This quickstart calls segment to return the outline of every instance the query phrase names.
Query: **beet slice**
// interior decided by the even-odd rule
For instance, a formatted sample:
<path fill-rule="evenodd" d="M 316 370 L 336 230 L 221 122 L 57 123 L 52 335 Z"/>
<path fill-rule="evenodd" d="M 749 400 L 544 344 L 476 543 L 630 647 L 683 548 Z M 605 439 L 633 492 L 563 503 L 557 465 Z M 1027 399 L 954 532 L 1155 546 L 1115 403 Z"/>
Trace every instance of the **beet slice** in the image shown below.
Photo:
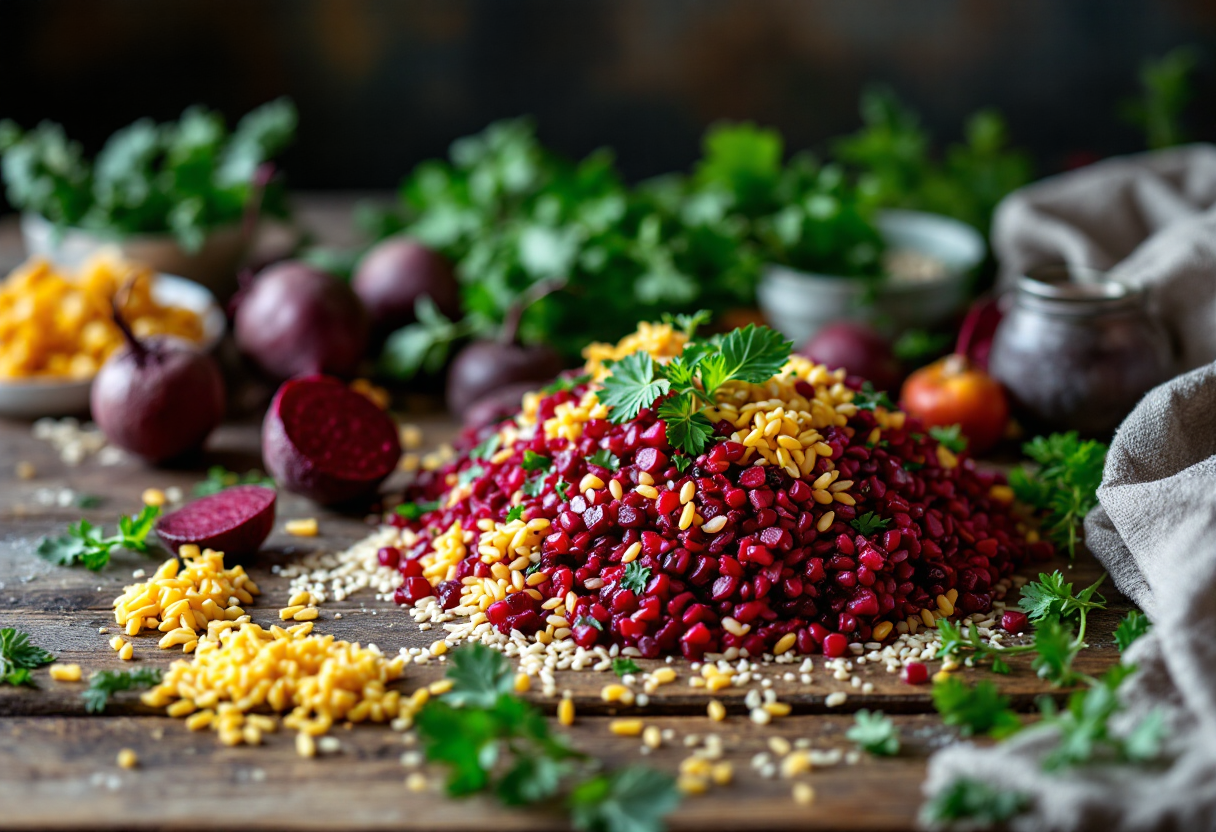
<path fill-rule="evenodd" d="M 317 375 L 290 379 L 279 388 L 265 417 L 262 434 L 263 457 L 267 469 L 284 489 L 307 496 L 321 504 L 345 503 L 373 496 L 382 481 L 395 470 L 401 453 L 397 427 L 388 414 L 335 378 Z"/>
<path fill-rule="evenodd" d="M 196 500 L 160 518 L 155 526 L 158 536 L 175 551 L 185 544 L 191 544 L 220 551 L 235 558 L 255 553 L 274 527 L 276 494 L 275 489 L 254 485 L 239 485 Z"/>

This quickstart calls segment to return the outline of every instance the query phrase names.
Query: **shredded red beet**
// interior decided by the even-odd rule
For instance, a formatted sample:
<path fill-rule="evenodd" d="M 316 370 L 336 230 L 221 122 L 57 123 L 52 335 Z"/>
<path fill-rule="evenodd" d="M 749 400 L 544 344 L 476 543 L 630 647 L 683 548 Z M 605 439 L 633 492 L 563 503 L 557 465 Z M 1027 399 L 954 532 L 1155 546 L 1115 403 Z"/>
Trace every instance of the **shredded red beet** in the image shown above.
<path fill-rule="evenodd" d="M 540 398 L 535 432 L 484 458 L 470 459 L 474 443 L 494 433 L 466 437 L 460 456 L 439 471 L 424 475 L 410 497 L 418 503 L 438 500 L 442 506 L 412 521 L 396 516 L 394 522 L 421 534 L 421 542 L 398 559 L 405 579 L 396 599 L 407 604 L 435 594 L 446 610 L 458 607 L 464 582 L 494 574 L 473 545 L 442 581 L 418 577 L 434 538 L 458 522 L 467 531 L 486 519 L 502 524 L 522 488 L 522 518 L 550 520 L 529 575 L 542 572 L 545 580 L 527 585 L 536 592 L 511 591 L 484 611 L 503 634 L 515 629 L 529 635 L 544 626 L 551 609 L 544 601 L 575 595 L 574 609 L 559 608 L 579 646 L 615 644 L 637 647 L 645 658 L 678 651 L 691 658 L 736 647 L 758 657 L 792 632 L 798 653 L 844 654 L 848 641 L 870 641 L 875 625 L 941 609 L 937 598 L 957 589 L 955 608 L 964 614 L 991 610 L 992 590 L 1019 562 L 1050 557 L 1050 543 L 1026 541 L 1010 508 L 1002 476 L 942 450 L 915 419 L 908 418 L 898 430 L 887 427 L 873 447 L 867 442 L 878 422 L 874 410 L 857 409 L 844 427 L 825 427 L 821 438 L 832 450 L 799 480 L 777 466 L 738 465 L 746 449 L 729 437 L 735 427 L 719 423 L 716 440 L 681 473 L 654 408 L 621 425 L 597 418 L 585 422 L 579 439 L 546 438 L 540 427 L 564 403 L 578 403 L 588 388 L 584 383 Z M 810 483 L 832 468 L 846 481 L 855 505 L 817 502 Z M 694 510 L 716 533 L 680 526 L 681 492 L 690 481 L 695 486 Z M 550 461 L 550 470 L 526 471 L 523 465 L 526 451 Z M 588 459 L 605 450 L 620 460 L 617 471 Z M 580 494 L 579 485 L 591 473 L 606 485 Z M 650 475 L 657 499 L 635 490 Z M 456 479 L 466 480 L 453 505 L 447 505 Z M 636 543 L 641 547 L 632 563 L 622 563 Z M 615 478 L 621 489 L 605 487 Z"/>

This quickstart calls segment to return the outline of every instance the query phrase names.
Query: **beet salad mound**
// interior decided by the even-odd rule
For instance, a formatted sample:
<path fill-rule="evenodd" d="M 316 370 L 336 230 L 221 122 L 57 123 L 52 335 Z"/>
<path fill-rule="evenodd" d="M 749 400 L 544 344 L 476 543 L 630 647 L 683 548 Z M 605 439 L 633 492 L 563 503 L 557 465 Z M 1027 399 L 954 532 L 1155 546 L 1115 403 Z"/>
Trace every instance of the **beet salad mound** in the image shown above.
<path fill-rule="evenodd" d="M 400 528 L 398 603 L 431 607 L 451 636 L 490 641 L 510 639 L 583 648 L 614 645 L 646 658 L 678 652 L 691 659 L 722 652 L 746 656 L 844 652 L 848 642 L 880 641 L 935 625 L 940 617 L 987 612 L 1019 562 L 1049 558 L 1053 549 L 1012 512 L 1012 495 L 1000 473 L 978 470 L 972 460 L 940 443 L 880 392 L 796 355 L 777 332 L 754 326 L 706 339 L 695 337 L 696 319 L 679 318 L 676 323 L 644 324 L 616 345 L 594 344 L 585 349 L 586 366 L 525 398 L 519 415 L 467 441 L 453 462 L 422 476 L 392 521 Z"/>

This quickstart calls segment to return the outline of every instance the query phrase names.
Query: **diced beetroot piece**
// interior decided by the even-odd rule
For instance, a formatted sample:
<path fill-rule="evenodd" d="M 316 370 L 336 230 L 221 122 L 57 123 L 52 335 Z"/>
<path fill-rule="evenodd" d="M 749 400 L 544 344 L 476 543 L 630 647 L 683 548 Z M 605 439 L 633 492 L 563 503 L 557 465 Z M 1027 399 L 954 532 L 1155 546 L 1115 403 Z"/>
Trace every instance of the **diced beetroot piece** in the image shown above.
<path fill-rule="evenodd" d="M 392 419 L 364 396 L 352 391 L 337 379 L 324 376 L 308 376 L 289 380 L 279 388 L 265 417 L 262 438 L 263 457 L 267 468 L 281 486 L 323 504 L 344 503 L 373 496 L 380 483 L 394 470 L 401 453 L 397 429 Z"/>
<path fill-rule="evenodd" d="M 830 658 L 838 658 L 844 655 L 847 651 L 847 638 L 843 634 L 837 633 L 830 633 L 824 637 L 822 644 L 824 655 Z"/>
<path fill-rule="evenodd" d="M 276 494 L 274 489 L 253 485 L 239 485 L 194 501 L 160 518 L 155 527 L 160 539 L 175 551 L 186 543 L 223 552 L 235 558 L 255 553 L 274 527 Z"/>
<path fill-rule="evenodd" d="M 394 593 L 394 601 L 399 604 L 415 604 L 421 599 L 435 595 L 435 591 L 429 582 L 424 577 L 407 577 Z"/>
<path fill-rule="evenodd" d="M 929 679 L 928 669 L 925 664 L 918 662 L 911 662 L 903 667 L 901 674 L 901 680 L 907 684 L 914 685 L 925 684 Z"/>
<path fill-rule="evenodd" d="M 1001 627 L 1008 632 L 1015 634 L 1025 632 L 1029 626 L 1029 621 L 1026 613 L 1018 610 L 1009 610 L 1002 615 L 1001 622 Z"/>

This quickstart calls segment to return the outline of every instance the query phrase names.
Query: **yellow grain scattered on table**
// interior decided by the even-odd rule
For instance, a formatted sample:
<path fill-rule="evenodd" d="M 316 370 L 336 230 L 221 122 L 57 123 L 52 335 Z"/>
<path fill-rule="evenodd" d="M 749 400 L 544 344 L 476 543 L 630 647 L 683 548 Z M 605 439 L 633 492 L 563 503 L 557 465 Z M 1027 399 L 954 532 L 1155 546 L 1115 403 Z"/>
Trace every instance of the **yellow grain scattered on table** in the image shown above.
<path fill-rule="evenodd" d="M 284 532 L 290 535 L 300 537 L 314 537 L 318 535 L 319 531 L 319 525 L 316 518 L 301 518 L 287 521 L 284 525 Z"/>

